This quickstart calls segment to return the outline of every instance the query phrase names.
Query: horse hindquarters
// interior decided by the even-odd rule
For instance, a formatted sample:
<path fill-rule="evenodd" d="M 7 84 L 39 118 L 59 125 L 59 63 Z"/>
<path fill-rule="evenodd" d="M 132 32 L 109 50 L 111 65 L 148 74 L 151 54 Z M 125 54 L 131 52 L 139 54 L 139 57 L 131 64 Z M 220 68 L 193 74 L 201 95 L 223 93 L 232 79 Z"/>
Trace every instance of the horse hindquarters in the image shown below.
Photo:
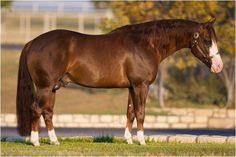
<path fill-rule="evenodd" d="M 45 60 L 43 58 L 42 53 L 36 53 L 31 50 L 33 45 L 32 44 L 29 51 L 27 44 L 21 53 L 20 62 L 18 78 L 17 101 L 17 110 L 18 130 L 20 134 L 25 136 L 30 134 L 30 140 L 34 146 L 39 146 L 39 133 L 38 135 L 39 127 L 39 122 L 41 115 L 43 115 L 48 131 L 49 136 L 51 144 L 59 144 L 54 131 L 52 121 L 53 112 L 53 108 L 55 100 L 55 90 L 52 90 L 56 83 L 55 74 L 59 74 L 55 70 L 53 74 L 53 69 L 49 70 L 50 65 L 46 64 Z"/>

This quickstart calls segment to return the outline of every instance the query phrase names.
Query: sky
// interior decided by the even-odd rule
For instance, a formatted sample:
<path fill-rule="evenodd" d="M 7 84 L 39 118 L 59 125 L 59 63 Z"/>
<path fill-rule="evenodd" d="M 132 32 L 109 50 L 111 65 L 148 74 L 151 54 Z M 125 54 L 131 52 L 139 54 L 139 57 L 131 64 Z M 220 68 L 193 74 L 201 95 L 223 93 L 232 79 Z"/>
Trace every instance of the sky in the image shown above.
<path fill-rule="evenodd" d="M 59 7 L 60 8 L 67 12 L 72 12 L 89 11 L 93 11 L 94 9 L 92 2 L 88 1 L 64 1 L 60 0 L 40 1 L 21 1 L 13 0 L 12 7 L 15 10 L 32 10 L 32 8 L 36 8 L 40 11 L 57 11 Z M 60 7 L 63 6 L 65 7 Z"/>

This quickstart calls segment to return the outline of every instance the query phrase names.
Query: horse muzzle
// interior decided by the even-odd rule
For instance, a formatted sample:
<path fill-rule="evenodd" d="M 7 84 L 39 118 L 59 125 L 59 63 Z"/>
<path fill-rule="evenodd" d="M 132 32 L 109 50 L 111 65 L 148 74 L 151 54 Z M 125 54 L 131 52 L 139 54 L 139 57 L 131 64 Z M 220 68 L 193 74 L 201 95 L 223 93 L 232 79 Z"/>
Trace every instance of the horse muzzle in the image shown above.
<path fill-rule="evenodd" d="M 217 55 L 216 55 L 210 60 L 212 61 L 211 68 L 210 67 L 211 72 L 216 73 L 218 73 L 222 71 L 223 67 L 223 63 L 221 58 L 219 54 Z"/>

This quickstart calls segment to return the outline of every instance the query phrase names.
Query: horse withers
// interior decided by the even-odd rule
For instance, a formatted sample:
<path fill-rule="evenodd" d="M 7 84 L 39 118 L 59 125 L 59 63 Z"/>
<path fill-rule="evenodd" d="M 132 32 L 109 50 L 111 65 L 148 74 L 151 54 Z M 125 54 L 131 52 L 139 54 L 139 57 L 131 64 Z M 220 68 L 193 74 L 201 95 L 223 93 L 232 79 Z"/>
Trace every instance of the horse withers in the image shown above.
<path fill-rule="evenodd" d="M 40 146 L 38 133 L 39 127 L 39 120 L 41 115 L 43 116 L 48 132 L 51 144 L 59 144 L 54 129 L 52 121 L 53 113 L 53 108 L 55 101 L 55 94 L 57 90 L 67 82 L 72 82 L 83 86 L 97 88 L 128 88 L 129 92 L 127 111 L 127 122 L 124 136 L 128 144 L 132 144 L 132 139 L 131 130 L 135 117 L 137 121 L 137 136 L 138 140 L 141 145 L 145 144 L 143 123 L 145 116 L 145 103 L 150 84 L 154 82 L 158 70 L 158 66 L 166 57 L 183 48 L 189 48 L 194 55 L 210 68 L 210 72 L 218 73 L 222 70 L 223 65 L 216 43 L 216 36 L 213 27 L 214 19 L 204 23 L 200 23 L 188 20 L 178 19 L 171 19 L 169 20 L 161 20 L 125 26 L 118 28 L 107 34 L 99 35 L 89 35 L 67 30 L 55 30 L 42 34 L 26 44 L 23 49 L 20 58 L 18 77 L 17 98 L 17 113 L 18 131 L 20 135 L 25 136 L 30 135 L 30 140 L 34 146 Z"/>

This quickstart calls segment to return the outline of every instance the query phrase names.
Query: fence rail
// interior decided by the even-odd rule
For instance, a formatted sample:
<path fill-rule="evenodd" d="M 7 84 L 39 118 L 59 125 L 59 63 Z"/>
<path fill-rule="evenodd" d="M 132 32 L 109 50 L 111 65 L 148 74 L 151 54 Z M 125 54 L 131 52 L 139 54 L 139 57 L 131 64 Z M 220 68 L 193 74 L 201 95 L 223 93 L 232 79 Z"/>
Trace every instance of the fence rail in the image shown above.
<path fill-rule="evenodd" d="M 29 11 L 31 12 L 23 11 L 15 11 L 11 12 L 6 10 L 2 11 L 2 15 L 1 32 L 2 43 L 12 43 L 14 44 L 25 43 L 35 37 L 45 32 L 55 29 L 67 29 L 84 33 L 93 34 L 100 34 L 101 32 L 99 28 L 99 24 L 102 18 L 108 18 L 112 17 L 112 13 L 108 11 L 86 12 L 79 13 L 61 12 L 37 12 Z"/>

